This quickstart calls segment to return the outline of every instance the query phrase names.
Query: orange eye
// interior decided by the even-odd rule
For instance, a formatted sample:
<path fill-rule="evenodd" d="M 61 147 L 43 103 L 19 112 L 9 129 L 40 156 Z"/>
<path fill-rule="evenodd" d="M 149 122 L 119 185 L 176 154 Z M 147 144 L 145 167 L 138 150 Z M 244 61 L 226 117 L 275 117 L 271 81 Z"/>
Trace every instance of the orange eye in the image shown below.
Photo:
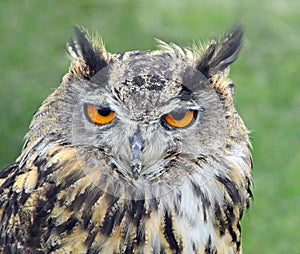
<path fill-rule="evenodd" d="M 163 119 L 164 119 L 167 124 L 172 127 L 181 128 L 187 127 L 189 125 L 195 120 L 197 112 L 193 110 L 189 110 L 187 111 L 175 111 L 165 115 Z"/>
<path fill-rule="evenodd" d="M 115 112 L 114 112 L 108 108 L 96 107 L 90 104 L 86 104 L 85 107 L 85 112 L 89 120 L 93 123 L 99 125 L 104 125 L 110 123 L 115 117 Z"/>

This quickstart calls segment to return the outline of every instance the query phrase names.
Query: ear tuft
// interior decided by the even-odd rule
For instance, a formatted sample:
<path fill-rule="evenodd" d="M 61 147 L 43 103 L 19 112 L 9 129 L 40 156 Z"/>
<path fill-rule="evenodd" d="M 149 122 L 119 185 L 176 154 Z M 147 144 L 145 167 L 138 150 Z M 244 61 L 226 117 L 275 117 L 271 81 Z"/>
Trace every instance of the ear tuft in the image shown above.
<path fill-rule="evenodd" d="M 197 69 L 201 72 L 208 78 L 219 72 L 224 72 L 237 58 L 241 48 L 242 44 L 243 30 L 241 26 L 235 26 L 228 32 L 218 41 L 212 41 L 202 55 L 197 65 Z"/>
<path fill-rule="evenodd" d="M 108 58 L 107 53 L 101 41 L 99 42 L 93 41 L 85 30 L 79 26 L 75 26 L 74 31 L 76 37 L 67 44 L 69 54 L 71 55 L 74 60 L 70 69 L 70 71 L 85 78 L 89 79 L 96 74 L 100 70 L 108 65 Z"/>

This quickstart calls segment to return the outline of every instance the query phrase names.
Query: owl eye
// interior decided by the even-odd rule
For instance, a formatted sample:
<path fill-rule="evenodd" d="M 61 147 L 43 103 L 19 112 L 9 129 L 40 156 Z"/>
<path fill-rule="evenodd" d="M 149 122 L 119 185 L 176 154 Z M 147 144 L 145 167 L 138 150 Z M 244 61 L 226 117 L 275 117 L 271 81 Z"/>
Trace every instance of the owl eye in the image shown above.
<path fill-rule="evenodd" d="M 110 123 L 115 117 L 115 112 L 113 111 L 109 108 L 97 107 L 90 104 L 85 104 L 85 113 L 88 119 L 93 123 L 99 125 L 104 125 Z"/>
<path fill-rule="evenodd" d="M 171 127 L 179 128 L 183 128 L 188 126 L 193 123 L 197 115 L 197 111 L 193 110 L 189 110 L 185 111 L 176 111 L 170 112 L 170 113 L 163 116 L 163 122 Z"/>

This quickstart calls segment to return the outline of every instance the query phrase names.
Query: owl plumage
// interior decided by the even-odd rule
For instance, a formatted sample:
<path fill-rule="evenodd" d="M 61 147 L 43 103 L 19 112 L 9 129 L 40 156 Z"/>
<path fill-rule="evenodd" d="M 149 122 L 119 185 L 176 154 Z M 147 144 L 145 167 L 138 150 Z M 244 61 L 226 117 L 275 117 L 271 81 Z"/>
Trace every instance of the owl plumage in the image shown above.
<path fill-rule="evenodd" d="M 0 253 L 215 253 L 242 253 L 240 220 L 252 197 L 251 148 L 246 127 L 235 109 L 233 101 L 234 86 L 228 75 L 230 65 L 236 60 L 242 44 L 242 29 L 238 27 L 232 29 L 219 40 L 213 40 L 203 47 L 190 49 L 174 44 L 169 44 L 159 41 L 160 49 L 153 51 L 137 51 L 112 54 L 107 52 L 100 40 L 90 38 L 84 30 L 77 27 L 75 31 L 76 37 L 68 45 L 69 52 L 73 59 L 69 71 L 64 77 L 62 83 L 43 103 L 34 116 L 29 128 L 21 154 L 16 161 L 0 172 Z"/>

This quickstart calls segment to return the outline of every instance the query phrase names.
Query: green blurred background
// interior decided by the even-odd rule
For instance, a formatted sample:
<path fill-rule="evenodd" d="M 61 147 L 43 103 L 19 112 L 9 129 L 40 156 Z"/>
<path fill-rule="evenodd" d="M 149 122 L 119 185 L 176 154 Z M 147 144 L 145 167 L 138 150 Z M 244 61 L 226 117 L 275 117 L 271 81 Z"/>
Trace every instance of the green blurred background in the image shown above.
<path fill-rule="evenodd" d="M 84 26 L 91 32 L 98 31 L 103 37 L 109 51 L 117 51 L 155 48 L 154 37 L 187 45 L 194 41 L 204 40 L 221 34 L 234 23 L 243 23 L 245 30 L 245 38 L 244 47 L 237 62 L 232 67 L 231 76 L 237 86 L 235 98 L 237 108 L 251 131 L 254 150 L 254 201 L 243 219 L 243 237 L 244 253 L 300 253 L 300 130 L 299 112 L 300 108 L 300 1 L 268 0 L 264 1 L 256 0 L 249 1 L 217 0 L 204 1 L 144 0 L 80 1 L 0 0 L 0 75 L 1 79 L 0 92 L 0 169 L 16 159 L 20 151 L 25 133 L 33 114 L 42 101 L 57 87 L 69 64 L 65 51 L 65 45 L 72 36 L 74 23 Z"/>

